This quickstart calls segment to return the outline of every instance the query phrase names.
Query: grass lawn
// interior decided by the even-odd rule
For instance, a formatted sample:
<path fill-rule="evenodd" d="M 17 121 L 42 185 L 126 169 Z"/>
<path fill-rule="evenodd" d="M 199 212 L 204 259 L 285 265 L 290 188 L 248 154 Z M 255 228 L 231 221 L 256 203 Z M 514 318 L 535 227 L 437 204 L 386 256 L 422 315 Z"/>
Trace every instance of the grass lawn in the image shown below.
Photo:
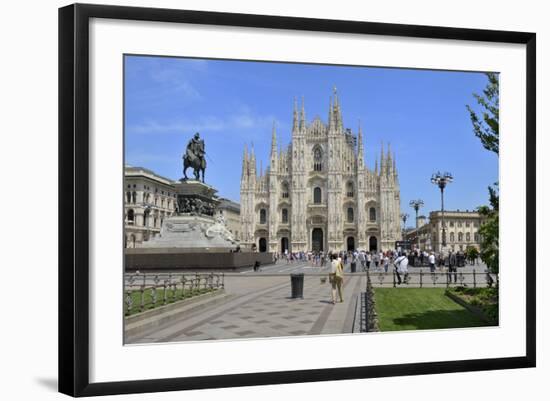
<path fill-rule="evenodd" d="M 445 288 L 375 288 L 374 291 L 379 322 L 380 330 L 385 331 L 454 328 L 487 326 L 487 324 L 470 312 L 450 299 L 445 294 Z"/>
<path fill-rule="evenodd" d="M 167 289 L 167 304 L 175 302 L 180 300 L 189 298 L 209 292 L 214 291 L 209 288 L 196 289 L 192 291 L 186 289 L 183 293 L 181 288 L 177 288 L 175 295 L 173 289 Z M 144 311 L 162 306 L 164 303 L 164 292 L 162 288 L 157 288 L 157 302 L 153 305 L 151 291 L 152 290 L 148 289 L 144 292 Z M 140 304 L 141 306 L 141 291 L 131 291 L 132 307 L 128 312 L 126 301 L 126 292 L 124 295 L 124 305 L 125 315 L 128 316 L 141 312 Z"/>

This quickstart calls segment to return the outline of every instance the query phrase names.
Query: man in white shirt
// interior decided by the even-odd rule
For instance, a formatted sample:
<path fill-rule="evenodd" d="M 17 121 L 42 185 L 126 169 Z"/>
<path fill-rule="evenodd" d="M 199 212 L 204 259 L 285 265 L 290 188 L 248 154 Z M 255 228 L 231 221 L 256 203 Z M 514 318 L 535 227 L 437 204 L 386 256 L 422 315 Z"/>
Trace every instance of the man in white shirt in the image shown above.
<path fill-rule="evenodd" d="M 396 274 L 398 281 L 398 285 L 402 284 L 401 274 L 404 274 L 404 279 L 405 283 L 407 282 L 408 278 L 408 259 L 404 252 L 402 252 L 399 256 L 394 262 L 394 265 Z"/>
<path fill-rule="evenodd" d="M 435 256 L 433 252 L 430 252 L 428 259 L 431 273 L 434 273 L 435 271 Z"/>

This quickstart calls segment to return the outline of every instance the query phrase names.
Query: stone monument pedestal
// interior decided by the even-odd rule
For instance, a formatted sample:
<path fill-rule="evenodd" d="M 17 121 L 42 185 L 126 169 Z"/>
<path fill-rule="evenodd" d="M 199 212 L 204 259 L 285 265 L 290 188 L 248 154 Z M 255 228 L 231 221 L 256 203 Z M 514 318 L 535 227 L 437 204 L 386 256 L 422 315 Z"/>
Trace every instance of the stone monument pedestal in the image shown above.
<path fill-rule="evenodd" d="M 257 261 L 263 265 L 273 263 L 272 253 L 260 253 L 236 251 L 241 247 L 226 226 L 224 216 L 217 208 L 219 201 L 216 195 L 216 189 L 199 181 L 187 180 L 176 184 L 177 196 L 177 214 L 164 219 L 159 236 L 142 243 L 141 247 L 132 249 L 125 249 L 125 271 L 194 270 L 223 271 L 245 268 L 251 268 Z"/>

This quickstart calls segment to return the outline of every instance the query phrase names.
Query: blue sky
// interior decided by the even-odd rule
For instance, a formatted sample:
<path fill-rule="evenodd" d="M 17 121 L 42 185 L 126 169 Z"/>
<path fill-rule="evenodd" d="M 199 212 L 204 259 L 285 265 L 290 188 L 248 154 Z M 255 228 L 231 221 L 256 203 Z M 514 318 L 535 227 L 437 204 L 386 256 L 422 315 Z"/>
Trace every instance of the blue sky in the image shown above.
<path fill-rule="evenodd" d="M 332 87 L 336 86 L 343 112 L 344 125 L 356 131 L 360 120 L 363 128 L 366 164 L 372 169 L 382 141 L 395 151 L 401 188 L 402 210 L 413 216 L 414 212 L 408 204 L 411 199 L 424 199 L 423 214 L 440 208 L 439 191 L 430 181 L 431 174 L 437 170 L 451 172 L 456 178 L 446 191 L 446 209 L 473 209 L 487 202 L 487 186 L 498 180 L 498 156 L 484 149 L 474 135 L 465 104 L 477 107 L 471 93 L 481 93 L 487 81 L 483 73 L 277 63 L 136 56 L 125 56 L 125 158 L 128 165 L 146 167 L 168 178 L 177 179 L 182 177 L 182 154 L 188 141 L 197 130 L 205 140 L 208 162 L 205 181 L 219 190 L 219 195 L 238 201 L 243 148 L 245 143 L 253 143 L 259 167 L 262 160 L 264 169 L 268 165 L 272 124 L 277 124 L 278 144 L 290 143 L 294 97 L 304 98 L 308 122 L 318 115 L 326 123 Z"/>

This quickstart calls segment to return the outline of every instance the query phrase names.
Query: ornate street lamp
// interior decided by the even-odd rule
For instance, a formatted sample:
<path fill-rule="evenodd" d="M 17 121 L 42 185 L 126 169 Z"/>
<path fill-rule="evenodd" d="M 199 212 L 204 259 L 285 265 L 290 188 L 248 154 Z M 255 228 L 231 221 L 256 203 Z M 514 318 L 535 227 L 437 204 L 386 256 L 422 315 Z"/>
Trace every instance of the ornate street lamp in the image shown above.
<path fill-rule="evenodd" d="M 401 213 L 401 215 L 400 216 L 403 222 L 403 240 L 406 240 L 405 236 L 406 230 L 406 222 L 409 216 L 407 213 Z"/>
<path fill-rule="evenodd" d="M 442 174 L 438 171 L 439 172 L 433 174 L 431 178 L 431 182 L 436 185 L 440 188 L 441 196 L 441 201 L 442 223 L 442 236 L 441 247 L 440 251 L 442 252 L 444 247 L 446 247 L 446 231 L 444 217 L 444 190 L 447 184 L 453 182 L 453 177 L 450 173 L 446 172 Z"/>
<path fill-rule="evenodd" d="M 415 200 L 410 200 L 409 204 L 415 211 L 415 223 L 417 238 L 417 246 L 419 250 L 420 248 L 420 239 L 418 221 L 418 212 L 419 210 L 424 204 L 423 200 L 419 199 Z"/>

